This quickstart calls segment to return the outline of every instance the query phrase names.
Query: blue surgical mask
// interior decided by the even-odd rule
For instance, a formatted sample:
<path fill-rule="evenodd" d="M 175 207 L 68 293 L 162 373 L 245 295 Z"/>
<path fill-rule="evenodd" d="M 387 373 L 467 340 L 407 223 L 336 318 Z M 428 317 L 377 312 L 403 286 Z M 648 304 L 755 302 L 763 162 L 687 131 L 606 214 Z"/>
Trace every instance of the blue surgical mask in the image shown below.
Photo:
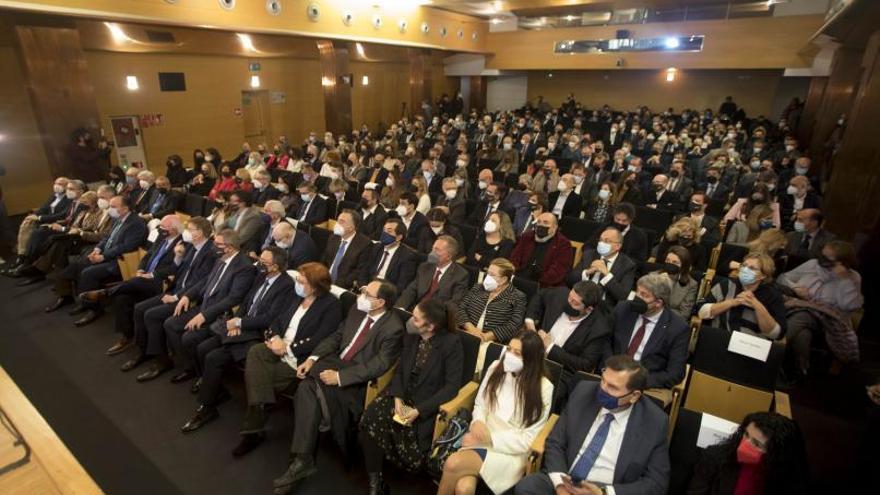
<path fill-rule="evenodd" d="M 798 232 L 803 232 L 805 231 L 805 227 L 804 223 L 797 221 L 795 221 L 793 225 L 795 231 Z"/>
<path fill-rule="evenodd" d="M 610 394 L 600 387 L 597 388 L 597 400 L 600 405 L 604 408 L 610 410 L 614 410 L 620 407 L 618 398 Z"/>
<path fill-rule="evenodd" d="M 305 299 L 306 295 L 305 289 L 304 287 L 300 282 L 296 281 L 295 284 L 295 291 L 298 296 Z"/>
<path fill-rule="evenodd" d="M 738 277 L 742 285 L 749 285 L 754 283 L 757 279 L 757 275 L 755 271 L 750 268 L 746 266 L 740 266 Z"/>
<path fill-rule="evenodd" d="M 610 244 L 605 242 L 598 242 L 597 245 L 597 251 L 600 256 L 604 257 L 610 254 L 612 249 Z"/>
<path fill-rule="evenodd" d="M 384 246 L 387 246 L 394 243 L 397 239 L 392 235 L 388 233 L 383 231 L 380 236 L 379 242 Z"/>

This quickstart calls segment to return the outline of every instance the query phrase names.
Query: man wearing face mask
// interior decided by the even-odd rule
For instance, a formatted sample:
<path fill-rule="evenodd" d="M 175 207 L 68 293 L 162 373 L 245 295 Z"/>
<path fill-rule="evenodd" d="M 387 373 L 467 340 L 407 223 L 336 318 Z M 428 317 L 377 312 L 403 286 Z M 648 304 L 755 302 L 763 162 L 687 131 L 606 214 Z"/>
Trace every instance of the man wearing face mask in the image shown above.
<path fill-rule="evenodd" d="M 481 200 L 471 214 L 467 223 L 481 228 L 492 214 L 502 208 L 502 199 L 501 194 L 502 184 L 495 182 L 490 182 L 487 186 L 481 198 Z"/>
<path fill-rule="evenodd" d="M 365 235 L 358 233 L 358 228 L 361 221 L 360 215 L 352 210 L 344 210 L 338 217 L 333 230 L 333 234 L 328 241 L 321 260 L 329 269 L 333 284 L 344 289 L 349 289 L 370 280 L 366 277 L 367 265 L 371 252 L 372 243 Z"/>
<path fill-rule="evenodd" d="M 592 281 L 603 289 L 602 299 L 606 300 L 612 306 L 627 298 L 635 280 L 637 265 L 630 257 L 621 252 L 623 239 L 619 230 L 613 227 L 607 227 L 601 233 L 596 248 L 585 251 L 579 264 L 570 271 L 566 278 L 566 282 L 570 287 L 581 281 Z"/>
<path fill-rule="evenodd" d="M 529 231 L 533 230 L 537 223 L 538 217 L 548 209 L 546 196 L 542 193 L 530 193 L 529 198 L 528 207 L 517 211 L 517 214 L 513 224 L 514 233 L 518 237 Z"/>
<path fill-rule="evenodd" d="M 398 293 L 402 293 L 406 287 L 415 277 L 417 260 L 412 249 L 402 244 L 406 236 L 406 228 L 400 218 L 388 218 L 385 223 L 378 244 L 374 245 L 370 259 L 368 275 L 369 279 L 382 279 L 391 283 L 397 288 Z"/>
<path fill-rule="evenodd" d="M 4 275 L 14 269 L 23 262 L 23 255 L 27 252 L 27 248 L 30 237 L 41 223 L 51 223 L 66 216 L 73 203 L 66 195 L 69 179 L 65 177 L 59 177 L 54 181 L 52 193 L 43 205 L 25 217 L 19 228 L 17 250 L 18 257 L 15 262 L 5 265 L 3 271 Z"/>
<path fill-rule="evenodd" d="M 392 284 L 374 280 L 362 288 L 356 308 L 351 310 L 337 331 L 319 343 L 311 355 L 297 369 L 297 377 L 301 379 L 294 398 L 294 432 L 290 451 L 294 458 L 284 473 L 273 482 L 276 494 L 288 493 L 294 483 L 317 472 L 314 455 L 317 445 L 320 424 L 327 419 L 334 439 L 344 452 L 348 446 L 348 429 L 360 418 L 365 400 L 366 384 L 382 375 L 396 363 L 400 355 L 404 325 L 392 310 L 391 305 L 397 294 Z M 323 418 L 322 408 L 329 417 Z"/>
<path fill-rule="evenodd" d="M 612 212 L 612 221 L 597 232 L 587 243 L 589 245 L 597 244 L 600 236 L 606 227 L 613 227 L 620 231 L 623 237 L 623 242 L 621 251 L 629 257 L 637 265 L 643 263 L 648 257 L 650 247 L 648 244 L 647 237 L 644 231 L 633 224 L 636 212 L 634 206 L 624 202 L 615 206 Z"/>
<path fill-rule="evenodd" d="M 152 193 L 148 199 L 144 212 L 138 215 L 146 221 L 154 219 L 160 219 L 167 215 L 173 214 L 179 207 L 181 203 L 181 197 L 179 193 L 171 189 L 170 182 L 167 177 L 161 176 L 156 178 Z"/>
<path fill-rule="evenodd" d="M 664 389 L 666 399 L 672 400 L 669 389 L 684 379 L 690 333 L 688 323 L 666 306 L 672 291 L 672 281 L 666 274 L 653 272 L 643 276 L 637 282 L 636 296 L 631 300 L 624 300 L 618 303 L 613 310 L 614 332 L 611 344 L 604 355 L 625 354 L 640 362 L 649 372 L 647 387 Z"/>
<path fill-rule="evenodd" d="M 272 245 L 285 251 L 288 264 L 285 268 L 295 270 L 301 265 L 308 262 L 317 261 L 318 257 L 317 247 L 311 237 L 304 232 L 298 230 L 286 222 L 281 222 L 272 229 Z"/>
<path fill-rule="evenodd" d="M 827 243 L 836 239 L 835 235 L 822 227 L 825 217 L 819 209 L 803 209 L 797 213 L 795 222 L 793 224 L 793 231 L 786 234 L 787 241 L 786 250 L 789 257 L 789 266 L 797 266 L 806 261 L 818 257 Z"/>
<path fill-rule="evenodd" d="M 444 234 L 453 237 L 459 245 L 464 245 L 461 232 L 456 226 L 451 225 L 444 210 L 440 208 L 432 208 L 425 217 L 428 222 L 428 228 L 421 229 L 421 233 L 415 247 L 416 251 L 422 253 L 426 254 L 430 252 L 436 239 Z"/>
<path fill-rule="evenodd" d="M 365 235 L 372 240 L 378 240 L 385 222 L 388 217 L 388 213 L 385 209 L 379 202 L 379 194 L 377 190 L 373 189 L 364 189 L 361 195 L 360 206 L 360 210 L 363 220 L 359 229 L 359 232 Z"/>
<path fill-rule="evenodd" d="M 156 176 L 150 170 L 142 170 L 137 174 L 138 184 L 137 190 L 132 191 L 132 195 L 133 201 L 132 210 L 138 214 L 138 215 L 148 213 L 155 195 L 155 190 L 154 185 L 156 181 Z"/>
<path fill-rule="evenodd" d="M 707 197 L 712 200 L 723 201 L 727 201 L 731 191 L 725 184 L 720 183 L 722 171 L 723 170 L 719 167 L 714 166 L 706 170 L 706 182 L 698 187 L 706 192 Z"/>
<path fill-rule="evenodd" d="M 574 192 L 576 184 L 575 176 L 571 174 L 564 174 L 560 179 L 557 185 L 557 190 L 549 194 L 549 200 L 548 204 L 551 205 L 551 212 L 559 218 L 564 216 L 571 217 L 578 217 L 582 208 L 582 201 L 580 196 Z"/>
<path fill-rule="evenodd" d="M 249 290 L 231 319 L 222 316 L 209 324 L 184 334 L 181 342 L 184 358 L 194 366 L 197 380 L 191 389 L 197 393 L 198 408 L 195 413 L 181 428 L 182 433 L 191 433 L 219 417 L 217 406 L 231 397 L 222 384 L 223 373 L 234 363 L 244 361 L 251 346 L 260 342 L 273 320 L 287 308 L 294 296 L 294 281 L 286 271 L 288 263 L 285 251 L 277 247 L 269 247 L 261 253 L 258 264 L 258 275 L 254 278 Z"/>
<path fill-rule="evenodd" d="M 551 159 L 545 160 L 542 168 L 539 172 L 535 174 L 533 181 L 533 190 L 549 194 L 557 189 L 557 185 L 560 179 L 560 175 L 555 160 Z"/>
<path fill-rule="evenodd" d="M 668 420 L 665 413 L 650 400 L 642 400 L 644 390 L 649 387 L 649 373 L 642 364 L 627 355 L 614 355 L 606 361 L 600 382 L 582 381 L 571 393 L 568 404 L 546 441 L 544 456 L 544 472 L 529 475 L 516 484 L 515 495 L 587 494 L 596 495 L 623 493 L 645 495 L 664 495 L 667 491 L 670 474 L 670 466 L 666 433 Z"/>
<path fill-rule="evenodd" d="M 780 214 L 784 230 L 789 231 L 794 230 L 794 223 L 797 219 L 797 213 L 805 209 L 820 209 L 822 201 L 817 192 L 813 190 L 808 178 L 803 176 L 795 176 L 788 180 L 788 186 L 785 191 L 781 191 L 778 198 Z"/>
<path fill-rule="evenodd" d="M 573 250 L 570 242 L 558 229 L 558 220 L 552 213 L 547 212 L 540 215 L 533 231 L 524 233 L 517 242 L 511 254 L 511 260 L 517 270 L 517 274 L 538 282 L 542 288 L 560 286 L 564 284 L 565 277 L 572 265 L 573 259 Z"/>
<path fill-rule="evenodd" d="M 414 193 L 407 192 L 400 195 L 399 202 L 395 212 L 407 228 L 407 236 L 404 242 L 408 245 L 414 248 L 418 247 L 420 237 L 423 230 L 429 228 L 427 219 L 424 214 L 416 210 L 418 203 L 418 199 Z"/>
<path fill-rule="evenodd" d="M 417 268 L 416 277 L 409 283 L 394 305 L 410 311 L 419 301 L 434 300 L 441 302 L 451 302 L 457 304 L 467 291 L 469 278 L 467 270 L 454 261 L 459 254 L 459 243 L 450 236 L 440 236 L 434 243 L 432 250 L 428 255 L 428 259 Z"/>
<path fill-rule="evenodd" d="M 226 220 L 226 227 L 236 231 L 242 248 L 245 253 L 259 250 L 264 239 L 262 234 L 268 223 L 268 219 L 263 216 L 260 209 L 252 205 L 252 194 L 247 191 L 235 191 L 230 195 L 228 200 L 229 214 Z"/>
<path fill-rule="evenodd" d="M 300 221 L 312 226 L 328 221 L 328 207 L 327 200 L 318 194 L 314 183 L 306 181 L 301 183 L 297 186 L 298 196 L 297 200 L 293 203 L 287 213 L 290 218 L 294 220 L 295 227 Z"/>
<path fill-rule="evenodd" d="M 689 198 L 694 190 L 694 184 L 692 180 L 686 176 L 685 165 L 684 160 L 675 158 L 670 166 L 669 177 L 669 182 L 667 186 L 667 190 L 673 193 L 679 198 Z"/>
<path fill-rule="evenodd" d="M 260 169 L 252 174 L 252 183 L 254 188 L 252 192 L 253 196 L 253 203 L 257 205 L 263 205 L 270 200 L 276 200 L 282 194 L 279 190 L 271 184 L 271 176 L 267 170 Z"/>
<path fill-rule="evenodd" d="M 669 212 L 678 211 L 679 197 L 674 193 L 667 189 L 669 182 L 669 177 L 663 174 L 657 174 L 652 178 L 650 192 L 645 192 L 643 198 L 644 202 L 644 206 L 655 209 L 664 210 Z"/>
<path fill-rule="evenodd" d="M 676 221 L 681 218 L 688 217 L 696 221 L 700 229 L 700 241 L 707 249 L 711 249 L 720 242 L 720 232 L 719 228 L 720 220 L 705 213 L 707 198 L 705 193 L 701 191 L 697 191 L 692 194 L 687 205 L 687 213 L 676 218 Z"/>
<path fill-rule="evenodd" d="M 578 281 L 572 288 L 558 287 L 543 290 L 529 302 L 524 325 L 528 330 L 537 331 L 544 342 L 547 358 L 563 365 L 564 371 L 554 393 L 557 410 L 561 410 L 568 394 L 579 381 L 575 376 L 578 371 L 592 373 L 600 363 L 600 359 L 612 332 L 610 317 L 605 305 L 601 304 L 603 289 L 597 284 L 590 281 Z"/>
<path fill-rule="evenodd" d="M 461 189 L 457 182 L 458 179 L 454 177 L 447 177 L 442 180 L 443 196 L 436 201 L 435 206 L 443 208 L 446 212 L 448 218 L 451 223 L 464 223 L 466 220 L 466 207 L 465 200 L 463 196 L 464 189 Z M 461 187 L 465 187 L 463 183 Z"/>

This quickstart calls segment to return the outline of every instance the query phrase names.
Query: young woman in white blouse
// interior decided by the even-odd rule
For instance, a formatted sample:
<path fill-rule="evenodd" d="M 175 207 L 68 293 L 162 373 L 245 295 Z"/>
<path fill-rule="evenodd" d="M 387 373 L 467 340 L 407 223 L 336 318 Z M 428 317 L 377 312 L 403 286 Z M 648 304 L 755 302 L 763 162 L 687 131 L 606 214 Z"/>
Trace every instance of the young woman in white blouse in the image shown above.
<path fill-rule="evenodd" d="M 477 393 L 470 430 L 463 436 L 461 449 L 446 460 L 437 495 L 457 495 L 474 494 L 479 478 L 496 494 L 503 493 L 512 487 L 523 477 L 531 444 L 544 426 L 550 413 L 553 386 L 544 376 L 544 345 L 537 333 L 525 331 L 519 334 L 511 340 L 501 360 L 490 365 Z"/>

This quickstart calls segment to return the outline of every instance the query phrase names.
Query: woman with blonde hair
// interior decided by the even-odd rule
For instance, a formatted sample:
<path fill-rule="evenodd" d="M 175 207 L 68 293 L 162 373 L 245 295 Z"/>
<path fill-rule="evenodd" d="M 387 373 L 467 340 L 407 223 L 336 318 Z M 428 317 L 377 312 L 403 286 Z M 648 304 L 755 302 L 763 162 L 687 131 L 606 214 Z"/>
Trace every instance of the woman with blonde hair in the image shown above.
<path fill-rule="evenodd" d="M 516 239 L 510 218 L 505 212 L 495 211 L 489 217 L 483 227 L 484 235 L 478 235 L 477 239 L 473 242 L 467 256 L 467 264 L 485 269 L 494 258 L 505 258 L 509 256 L 515 245 Z"/>
<path fill-rule="evenodd" d="M 774 211 L 768 204 L 758 204 L 751 208 L 748 215 L 744 221 L 738 221 L 730 226 L 729 232 L 727 238 L 727 243 L 745 245 L 759 236 L 761 232 L 774 227 L 773 219 Z"/>
<path fill-rule="evenodd" d="M 417 175 L 412 178 L 411 183 L 414 193 L 418 199 L 418 203 L 415 210 L 425 215 L 431 208 L 431 200 L 429 195 L 427 182 L 423 175 Z"/>
<path fill-rule="evenodd" d="M 701 233 L 700 225 L 698 221 L 690 217 L 682 217 L 671 225 L 667 230 L 663 239 L 657 247 L 656 260 L 665 260 L 666 254 L 670 247 L 675 246 L 680 246 L 684 248 L 689 252 L 692 266 L 697 270 L 702 271 L 706 270 L 708 263 L 708 257 L 705 246 L 700 243 Z"/>
<path fill-rule="evenodd" d="M 774 276 L 784 271 L 784 267 L 787 265 L 788 259 L 785 249 L 788 243 L 785 233 L 781 230 L 776 228 L 770 228 L 761 232 L 758 237 L 747 243 L 748 252 L 753 252 L 765 254 L 769 256 L 773 259 L 775 266 Z M 728 263 L 728 267 L 731 272 L 738 269 L 741 263 L 734 255 Z M 719 260 L 719 265 L 723 261 L 728 261 L 726 260 Z M 744 253 L 736 253 L 741 256 Z"/>

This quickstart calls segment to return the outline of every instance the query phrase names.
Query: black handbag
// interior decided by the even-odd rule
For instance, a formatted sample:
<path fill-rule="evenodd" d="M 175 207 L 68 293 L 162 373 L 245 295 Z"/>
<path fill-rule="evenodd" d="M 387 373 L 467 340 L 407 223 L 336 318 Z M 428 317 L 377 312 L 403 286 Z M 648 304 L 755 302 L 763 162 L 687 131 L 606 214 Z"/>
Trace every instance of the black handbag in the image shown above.
<path fill-rule="evenodd" d="M 450 419 L 445 430 L 439 438 L 432 443 L 431 454 L 426 465 L 426 472 L 435 479 L 439 480 L 442 476 L 443 467 L 447 458 L 460 449 L 463 436 L 468 432 L 471 419 L 471 412 L 467 409 L 462 408 Z"/>

